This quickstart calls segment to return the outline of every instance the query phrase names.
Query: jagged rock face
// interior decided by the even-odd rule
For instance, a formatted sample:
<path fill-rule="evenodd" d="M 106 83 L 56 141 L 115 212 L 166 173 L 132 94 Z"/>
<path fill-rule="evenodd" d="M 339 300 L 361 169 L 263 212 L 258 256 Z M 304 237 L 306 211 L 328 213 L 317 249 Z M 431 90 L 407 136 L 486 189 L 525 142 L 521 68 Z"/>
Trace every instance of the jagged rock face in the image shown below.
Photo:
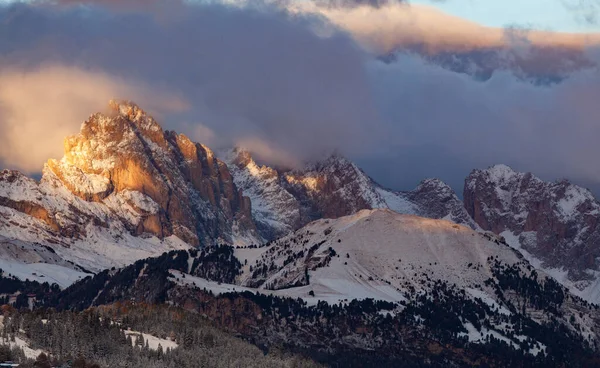
<path fill-rule="evenodd" d="M 382 208 L 386 206 L 385 202 L 377 192 L 373 181 L 357 166 L 340 155 L 334 154 L 325 160 L 308 165 L 305 169 L 286 172 L 283 177 L 289 191 L 302 201 L 310 204 L 306 208 L 306 216 L 312 219 L 327 218 L 336 218 L 352 214 L 364 209 Z"/>
<path fill-rule="evenodd" d="M 414 203 L 418 205 L 419 210 L 418 215 L 425 217 L 437 219 L 447 219 L 460 224 L 466 225 L 473 229 L 478 229 L 477 225 L 467 212 L 463 204 L 454 191 L 445 183 L 438 179 L 426 179 L 420 183 L 418 187 L 414 190 L 406 193 L 407 198 Z"/>
<path fill-rule="evenodd" d="M 303 213 L 302 205 L 298 199 L 287 190 L 286 185 L 278 171 L 269 167 L 257 165 L 247 150 L 235 149 L 226 154 L 224 158 L 228 165 L 236 185 L 251 199 L 253 216 L 257 226 L 263 238 L 271 240 L 282 236 L 303 226 L 308 220 Z"/>
<path fill-rule="evenodd" d="M 237 148 L 224 155 L 224 160 L 228 165 L 236 184 L 251 198 L 253 214 L 262 235 L 267 239 L 274 239 L 285 235 L 314 220 L 325 218 L 336 218 L 352 214 L 364 209 L 389 208 L 399 213 L 412 214 L 434 218 L 443 218 L 475 228 L 478 227 L 465 210 L 461 201 L 450 187 L 440 180 L 432 179 L 423 181 L 416 190 L 409 192 L 396 192 L 381 187 L 352 162 L 336 153 L 322 161 L 309 164 L 305 168 L 288 171 L 279 171 L 267 166 L 259 166 L 248 151 Z"/>
<path fill-rule="evenodd" d="M 236 183 L 251 199 L 253 206 L 253 215 L 264 238 L 273 239 L 286 235 L 312 221 L 323 218 L 336 218 L 355 213 L 363 209 L 386 208 L 386 203 L 377 190 L 377 185 L 354 164 L 339 155 L 332 155 L 323 161 L 310 164 L 302 169 L 281 172 L 267 166 L 259 166 L 252 158 L 248 151 L 236 148 L 224 156 Z"/>
<path fill-rule="evenodd" d="M 565 267 L 573 281 L 589 278 L 587 270 L 597 270 L 599 265 L 596 260 L 600 255 L 600 205 L 590 191 L 572 184 L 565 180 L 552 183 L 543 181 L 529 173 L 518 173 L 503 165 L 498 165 L 486 170 L 474 170 L 466 180 L 464 194 L 465 207 L 474 220 L 484 229 L 500 234 L 511 233 L 518 237 L 522 247 L 537 258 L 543 261 L 545 267 L 554 268 Z"/>
<path fill-rule="evenodd" d="M 80 133 L 65 140 L 65 156 L 60 160 L 49 160 L 45 166 L 40 185 L 16 172 L 4 172 L 0 178 L 0 185 L 5 193 L 0 193 L 0 204 L 39 219 L 53 231 L 67 237 L 84 237 L 88 223 L 109 228 L 116 221 L 134 236 L 150 234 L 162 239 L 174 235 L 192 245 L 204 245 L 219 242 L 235 243 L 239 238 L 259 240 L 251 214 L 250 200 L 237 189 L 225 164 L 215 158 L 214 154 L 207 148 L 171 131 L 163 131 L 156 121 L 132 102 L 111 102 L 109 114 L 94 114 L 82 125 Z"/>

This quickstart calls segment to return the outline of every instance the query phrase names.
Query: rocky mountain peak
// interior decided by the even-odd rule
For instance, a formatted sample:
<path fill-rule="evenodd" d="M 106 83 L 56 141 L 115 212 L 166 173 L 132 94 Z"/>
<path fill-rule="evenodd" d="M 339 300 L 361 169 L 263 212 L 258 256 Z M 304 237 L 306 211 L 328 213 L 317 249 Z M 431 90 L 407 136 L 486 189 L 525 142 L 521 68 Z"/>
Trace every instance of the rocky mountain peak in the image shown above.
<path fill-rule="evenodd" d="M 234 184 L 227 165 L 217 159 L 212 151 L 203 145 L 193 142 L 185 135 L 163 130 L 155 120 L 134 103 L 126 101 L 113 101 L 109 103 L 110 112 L 93 114 L 82 126 L 79 133 L 64 140 L 65 155 L 61 160 L 49 160 L 44 168 L 41 184 L 43 191 L 60 191 L 65 196 L 73 195 L 81 199 L 83 208 L 76 210 L 72 204 L 70 211 L 74 211 L 73 219 L 90 209 L 87 202 L 110 206 L 125 227 L 136 236 L 146 233 L 162 238 L 175 235 L 191 245 L 210 244 L 217 242 L 233 243 L 240 242 L 260 242 L 252 217 L 250 201 Z M 135 215 L 124 217 L 121 202 L 130 204 Z M 69 233 L 78 233 L 77 229 L 86 226 L 84 222 L 69 225 L 75 229 Z M 50 214 L 57 209 L 46 208 Z M 66 202 L 75 202 L 66 197 Z M 94 218 L 91 213 L 85 218 Z M 101 223 L 108 223 L 106 217 Z"/>
<path fill-rule="evenodd" d="M 133 102 L 125 100 L 111 100 L 108 105 L 111 112 L 126 119 L 126 120 L 135 124 L 143 132 L 162 132 L 161 126 L 155 121 L 153 117 L 148 114 L 141 108 Z"/>
<path fill-rule="evenodd" d="M 415 192 L 434 192 L 445 195 L 455 195 L 455 193 L 450 186 L 441 180 L 436 178 L 429 178 L 421 181 L 415 190 Z"/>
<path fill-rule="evenodd" d="M 600 267 L 596 260 L 600 255 L 600 204 L 590 191 L 564 180 L 553 182 L 546 182 L 529 173 L 519 173 L 503 165 L 498 165 L 485 170 L 474 170 L 465 181 L 464 201 L 467 211 L 482 228 L 515 240 L 515 246 L 519 246 L 550 268 L 562 268 L 568 271 L 570 280 L 580 281 L 589 279 L 591 274 Z M 586 283 L 579 283 L 580 288 L 586 288 Z"/>
<path fill-rule="evenodd" d="M 240 147 L 236 147 L 225 154 L 225 161 L 233 164 L 239 167 L 239 168 L 243 168 L 248 166 L 252 164 L 256 164 L 251 154 L 247 149 Z"/>
<path fill-rule="evenodd" d="M 434 178 L 422 180 L 415 190 L 408 192 L 404 194 L 409 201 L 414 204 L 418 214 L 425 217 L 440 219 L 446 219 L 461 224 L 465 225 L 473 229 L 480 229 L 466 211 L 462 202 L 451 187 L 440 179 Z"/>
<path fill-rule="evenodd" d="M 352 162 L 339 152 L 340 151 L 335 150 L 328 155 L 321 159 L 312 161 L 306 164 L 304 168 L 300 171 L 307 172 L 331 172 L 349 170 L 353 170 L 357 168 Z"/>

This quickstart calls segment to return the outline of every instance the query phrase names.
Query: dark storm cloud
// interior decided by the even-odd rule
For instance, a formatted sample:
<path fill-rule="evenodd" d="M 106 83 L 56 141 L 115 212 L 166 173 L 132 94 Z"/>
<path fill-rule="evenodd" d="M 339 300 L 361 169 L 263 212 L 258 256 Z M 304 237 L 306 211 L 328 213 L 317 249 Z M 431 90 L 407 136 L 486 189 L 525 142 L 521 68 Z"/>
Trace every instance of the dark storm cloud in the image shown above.
<path fill-rule="evenodd" d="M 600 77 L 595 69 L 578 72 L 560 84 L 540 86 L 518 80 L 509 72 L 498 72 L 485 82 L 476 81 L 466 75 L 451 72 L 434 65 L 425 65 L 419 57 L 403 55 L 393 64 L 371 63 L 370 74 L 382 116 L 387 117 L 388 141 L 380 146 L 388 148 L 380 154 L 394 163 L 396 170 L 386 173 L 375 165 L 372 172 L 378 174 L 381 179 L 390 183 L 414 183 L 418 177 L 442 176 L 460 190 L 462 179 L 472 169 L 499 163 L 509 164 L 520 170 L 532 171 L 546 178 L 567 177 L 595 187 L 600 181 L 600 169 L 595 162 L 600 150 L 597 144 L 600 128 L 596 118 L 600 111 L 594 97 L 600 95 Z"/>
<path fill-rule="evenodd" d="M 293 16 L 274 8 L 246 9 L 216 5 L 182 5 L 168 8 L 168 12 L 112 12 L 102 7 L 57 7 L 46 4 L 38 6 L 19 5 L 2 9 L 0 28 L 0 63 L 27 70 L 34 70 L 49 63 L 67 68 L 101 71 L 115 80 L 137 81 L 160 93 L 170 92 L 185 99 L 190 110 L 185 113 L 168 115 L 164 120 L 165 127 L 176 129 L 214 146 L 245 144 L 280 164 L 313 157 L 333 146 L 353 147 L 359 151 L 367 143 L 362 132 L 367 130 L 364 122 L 376 123 L 378 119 L 374 110 L 364 69 L 365 54 L 344 34 L 335 32 L 327 37 L 318 37 L 312 29 L 321 25 L 319 21 L 301 16 Z M 81 121 L 72 123 L 74 131 Z"/>
<path fill-rule="evenodd" d="M 596 139 L 600 134 L 597 118 L 600 108 L 595 98 L 600 94 L 600 79 L 596 69 L 574 71 L 560 84 L 539 86 L 519 80 L 509 72 L 497 72 L 484 82 L 440 67 L 408 53 L 399 53 L 393 62 L 384 63 L 367 54 L 346 32 L 340 31 L 320 17 L 290 13 L 272 6 L 173 5 L 160 11 L 140 9 L 138 1 L 130 2 L 126 12 L 116 11 L 104 1 L 81 6 L 23 5 L 0 8 L 0 112 L 3 146 L 21 144 L 19 150 L 0 150 L 0 156 L 12 165 L 32 171 L 32 157 L 41 162 L 45 156 L 57 154 L 45 145 L 32 145 L 25 139 L 31 134 L 39 136 L 63 131 L 76 132 L 83 118 L 112 95 L 138 100 L 157 113 L 163 126 L 181 131 L 213 147 L 243 144 L 260 153 L 269 163 L 288 164 L 312 158 L 336 148 L 360 162 L 379 182 L 400 189 L 409 188 L 424 176 L 439 176 L 461 190 L 461 182 L 470 169 L 502 162 L 552 178 L 566 176 L 590 184 L 600 183 L 600 170 L 594 161 L 600 154 Z M 369 21 L 352 15 L 345 24 Z M 490 32 L 490 40 L 503 40 L 505 36 Z M 440 17 L 436 15 L 423 20 L 436 24 Z M 433 29 L 427 28 L 430 39 L 438 40 Z M 390 38 L 397 37 L 397 28 L 390 28 Z M 454 42 L 471 28 L 464 26 Z M 402 26 L 402 32 L 411 32 L 410 26 Z M 158 1 L 151 3 L 159 8 L 164 4 Z M 398 17 L 402 9 L 392 9 Z"/>

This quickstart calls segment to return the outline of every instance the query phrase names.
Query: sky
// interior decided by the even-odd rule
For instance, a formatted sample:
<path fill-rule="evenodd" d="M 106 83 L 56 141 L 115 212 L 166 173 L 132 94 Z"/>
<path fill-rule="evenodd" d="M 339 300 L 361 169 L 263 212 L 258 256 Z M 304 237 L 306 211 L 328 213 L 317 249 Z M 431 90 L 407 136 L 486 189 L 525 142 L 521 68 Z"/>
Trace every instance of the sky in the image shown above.
<path fill-rule="evenodd" d="M 64 137 L 77 133 L 82 122 L 93 112 L 104 110 L 110 98 L 131 99 L 155 116 L 164 128 L 176 130 L 216 150 L 238 145 L 250 149 L 262 163 L 292 168 L 336 150 L 351 158 L 379 183 L 397 190 L 412 190 L 424 178 L 439 177 L 461 194 L 463 182 L 471 170 L 501 163 L 550 179 L 566 178 L 600 192 L 599 144 L 600 76 L 598 69 L 600 34 L 594 32 L 594 2 L 564 9 L 562 21 L 551 21 L 559 12 L 550 6 L 527 12 L 520 2 L 502 1 L 508 9 L 489 18 L 483 12 L 459 6 L 460 0 L 405 5 L 378 0 L 331 0 L 197 1 L 193 3 L 175 0 L 54 0 L 0 6 L 0 166 L 38 175 L 47 159 L 61 157 Z M 548 10 L 547 27 L 523 27 L 522 12 L 537 20 Z M 580 24 L 590 31 L 570 34 Z"/>
<path fill-rule="evenodd" d="M 550 30 L 561 32 L 600 32 L 600 26 L 594 16 L 599 4 L 596 0 L 444 0 L 411 0 L 411 4 L 422 4 L 434 6 L 447 13 L 485 25 L 493 27 L 502 27 L 516 25 L 539 29 Z"/>

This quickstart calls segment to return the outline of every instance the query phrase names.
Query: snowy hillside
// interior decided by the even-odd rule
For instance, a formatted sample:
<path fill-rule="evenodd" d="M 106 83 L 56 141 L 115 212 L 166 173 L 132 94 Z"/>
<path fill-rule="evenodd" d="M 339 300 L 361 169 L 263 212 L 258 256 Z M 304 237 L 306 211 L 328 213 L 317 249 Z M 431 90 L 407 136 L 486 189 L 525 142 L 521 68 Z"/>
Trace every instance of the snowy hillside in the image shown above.
<path fill-rule="evenodd" d="M 366 349 L 380 347 L 391 341 L 394 346 L 408 340 L 420 347 L 428 346 L 431 338 L 443 344 L 451 343 L 469 349 L 498 349 L 520 360 L 548 356 L 550 360 L 573 349 L 594 349 L 599 340 L 600 314 L 596 307 L 571 294 L 555 280 L 533 267 L 501 238 L 490 233 L 480 233 L 452 222 L 399 214 L 387 209 L 361 211 L 346 217 L 318 220 L 287 236 L 261 247 L 243 247 L 219 246 L 200 250 L 176 251 L 154 258 L 142 260 L 120 270 L 106 271 L 77 283 L 60 295 L 57 307 L 82 309 L 123 300 L 132 300 L 146 303 L 165 302 L 207 315 L 212 320 L 250 337 L 263 336 L 266 340 L 310 346 L 331 342 Z M 416 354 L 422 358 L 430 353 L 420 351 Z M 373 329 L 363 327 L 370 322 Z"/>
<path fill-rule="evenodd" d="M 363 210 L 356 214 L 334 220 L 319 220 L 288 236 L 276 241 L 269 247 L 254 249 L 236 249 L 236 255 L 242 262 L 249 259 L 240 282 L 245 285 L 259 285 L 266 289 L 284 289 L 299 284 L 310 284 L 303 291 L 313 290 L 316 295 L 337 295 L 342 299 L 361 298 L 360 290 L 367 289 L 392 291 L 390 295 L 381 295 L 384 300 L 399 300 L 398 293 L 428 289 L 421 282 L 424 273 L 433 278 L 446 280 L 463 288 L 480 288 L 484 281 L 492 275 L 487 265 L 489 257 L 496 257 L 504 263 L 513 264 L 520 262 L 519 256 L 506 245 L 495 243 L 489 234 L 481 234 L 449 221 L 428 219 L 409 215 L 401 215 L 389 210 Z M 305 277 L 305 267 L 309 269 L 309 282 Z"/>
<path fill-rule="evenodd" d="M 335 303 L 370 298 L 408 305 L 436 293 L 448 293 L 445 298 L 459 297 L 465 303 L 474 303 L 490 310 L 494 317 L 478 327 L 478 322 L 463 322 L 470 341 L 483 341 L 489 333 L 516 345 L 520 344 L 510 332 L 515 330 L 510 317 L 524 314 L 538 323 L 545 323 L 555 317 L 568 324 L 573 331 L 581 330 L 586 339 L 597 340 L 592 328 L 597 319 L 584 301 L 572 296 L 558 283 L 530 265 L 519 252 L 513 249 L 501 238 L 491 233 L 480 233 L 449 221 L 428 219 L 409 215 L 401 215 L 389 210 L 363 210 L 356 214 L 335 220 L 319 220 L 263 248 L 238 248 L 234 253 L 243 265 L 238 286 L 187 278 L 182 283 L 193 283 L 217 293 L 250 290 L 281 296 L 299 297 L 315 305 L 319 300 Z M 586 309 L 588 313 L 570 321 L 565 317 Z M 519 285 L 531 285 L 532 291 L 526 291 Z"/>

